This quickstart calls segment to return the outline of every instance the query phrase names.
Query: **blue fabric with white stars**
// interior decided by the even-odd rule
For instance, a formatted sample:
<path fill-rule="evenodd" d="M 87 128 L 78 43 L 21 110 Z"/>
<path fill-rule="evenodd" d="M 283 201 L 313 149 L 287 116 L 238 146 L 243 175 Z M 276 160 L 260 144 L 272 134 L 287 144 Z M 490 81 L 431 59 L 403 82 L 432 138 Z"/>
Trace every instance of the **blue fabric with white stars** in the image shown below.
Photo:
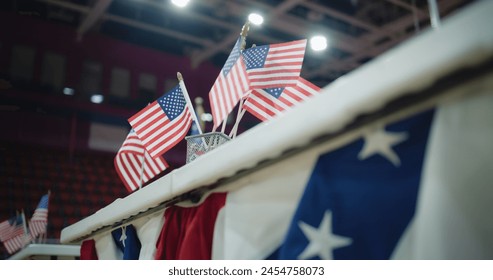
<path fill-rule="evenodd" d="M 125 233 L 122 228 L 117 228 L 111 232 L 112 236 L 117 248 L 123 253 L 123 260 L 138 260 L 141 248 L 141 243 L 138 237 L 136 229 L 133 225 L 129 225 L 124 227 Z M 123 234 L 126 238 L 121 238 Z"/>
<path fill-rule="evenodd" d="M 350 245 L 337 248 L 330 253 L 334 259 L 389 259 L 414 215 L 430 125 L 433 118 L 433 111 L 428 111 L 390 125 L 386 129 L 397 132 L 408 132 L 409 139 L 391 148 L 398 154 L 402 161 L 401 165 L 396 167 L 384 157 L 376 155 L 364 160 L 357 159 L 365 140 L 360 139 L 337 150 L 329 152 L 320 156 L 312 173 L 288 231 L 282 244 L 267 259 L 297 259 L 309 245 L 310 241 L 300 227 L 300 223 L 307 224 L 316 229 L 321 223 L 324 213 L 328 212 L 332 214 L 331 232 L 327 233 L 350 239 Z M 319 259 L 318 254 L 309 259 Z"/>
<path fill-rule="evenodd" d="M 243 55 L 245 59 L 246 69 L 248 70 L 257 68 L 261 68 L 264 66 L 267 55 L 269 51 L 269 45 L 263 45 L 265 46 L 260 46 L 251 48 L 244 51 Z"/>
<path fill-rule="evenodd" d="M 234 47 L 233 47 L 232 51 L 229 56 L 222 70 L 224 76 L 227 76 L 231 69 L 233 67 L 240 56 L 241 38 L 240 36 L 236 42 Z"/>
<path fill-rule="evenodd" d="M 186 101 L 184 97 L 183 92 L 178 84 L 177 86 L 157 100 L 158 103 L 170 121 L 174 120 L 177 117 L 184 111 L 186 105 Z"/>
<path fill-rule="evenodd" d="M 268 88 L 263 90 L 266 92 L 277 99 L 280 97 L 284 89 L 284 87 L 278 87 L 274 88 Z"/>

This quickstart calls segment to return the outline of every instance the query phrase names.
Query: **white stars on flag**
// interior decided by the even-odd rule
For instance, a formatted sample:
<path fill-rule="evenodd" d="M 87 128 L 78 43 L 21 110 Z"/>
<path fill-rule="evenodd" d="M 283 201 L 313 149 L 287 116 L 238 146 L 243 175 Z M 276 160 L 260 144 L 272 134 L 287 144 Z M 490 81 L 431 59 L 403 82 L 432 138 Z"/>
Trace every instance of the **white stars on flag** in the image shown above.
<path fill-rule="evenodd" d="M 358 159 L 364 160 L 372 156 L 372 155 L 379 154 L 384 157 L 388 160 L 395 166 L 400 166 L 400 160 L 399 156 L 395 153 L 392 147 L 408 139 L 407 133 L 403 132 L 398 133 L 385 131 L 382 127 L 375 130 L 364 134 L 364 145 L 362 149 L 358 155 Z"/>
<path fill-rule="evenodd" d="M 312 226 L 301 221 L 297 222 L 300 228 L 308 240 L 308 244 L 298 257 L 298 259 L 310 259 L 317 256 L 321 259 L 328 260 L 333 259 L 333 255 L 332 251 L 335 249 L 348 246 L 352 244 L 352 239 L 346 237 L 333 234 L 332 223 L 332 213 L 327 210 L 324 214 L 323 218 L 318 228 Z"/>

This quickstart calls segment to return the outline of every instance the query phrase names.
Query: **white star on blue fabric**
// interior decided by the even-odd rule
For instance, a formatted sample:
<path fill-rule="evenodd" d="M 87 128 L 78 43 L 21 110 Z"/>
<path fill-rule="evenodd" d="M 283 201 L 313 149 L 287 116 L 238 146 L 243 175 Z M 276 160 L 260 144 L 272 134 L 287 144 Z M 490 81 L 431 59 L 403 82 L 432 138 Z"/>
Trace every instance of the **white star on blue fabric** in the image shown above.
<path fill-rule="evenodd" d="M 379 154 L 384 157 L 388 160 L 395 166 L 400 166 L 400 160 L 399 156 L 395 153 L 392 147 L 406 140 L 407 140 L 408 136 L 406 132 L 402 132 L 398 133 L 385 131 L 382 127 L 375 130 L 364 135 L 364 145 L 362 149 L 358 155 L 358 159 L 363 160 L 368 158 L 375 154 Z"/>
<path fill-rule="evenodd" d="M 230 54 L 223 67 L 222 72 L 224 76 L 227 76 L 234 65 L 240 56 L 241 50 L 240 46 L 241 44 L 241 38 L 238 38 Z"/>
<path fill-rule="evenodd" d="M 177 86 L 167 93 L 158 99 L 158 102 L 162 109 L 170 120 L 173 120 L 180 115 L 183 111 L 186 105 L 186 101 L 184 97 L 183 93 L 179 85 Z"/>
<path fill-rule="evenodd" d="M 284 87 L 278 87 L 276 88 L 270 88 L 264 89 L 265 92 L 270 95 L 278 99 L 282 93 L 284 89 Z"/>
<path fill-rule="evenodd" d="M 247 71 L 248 70 L 263 67 L 269 50 L 269 45 L 262 45 L 264 46 L 259 46 L 253 47 L 244 51 L 243 54 L 245 61 Z"/>
<path fill-rule="evenodd" d="M 299 254 L 298 259 L 309 259 L 318 255 L 321 259 L 328 260 L 333 259 L 333 250 L 339 248 L 348 246 L 352 244 L 352 239 L 342 236 L 332 234 L 332 214 L 328 209 L 324 214 L 324 216 L 318 228 L 312 227 L 312 226 L 301 221 L 297 222 L 300 228 L 308 240 L 309 242 L 306 248 Z"/>

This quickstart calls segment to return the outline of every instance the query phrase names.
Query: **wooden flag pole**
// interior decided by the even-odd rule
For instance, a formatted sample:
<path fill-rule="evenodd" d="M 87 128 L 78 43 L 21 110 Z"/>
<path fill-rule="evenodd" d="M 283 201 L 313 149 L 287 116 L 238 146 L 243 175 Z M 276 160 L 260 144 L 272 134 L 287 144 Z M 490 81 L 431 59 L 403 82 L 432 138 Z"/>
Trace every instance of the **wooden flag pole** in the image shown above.
<path fill-rule="evenodd" d="M 239 123 L 244 114 L 246 110 L 244 108 L 243 110 L 244 98 L 240 99 L 240 103 L 238 109 L 236 120 L 234 125 L 229 135 L 230 138 L 235 138 L 239 125 Z M 244 49 L 244 44 L 242 44 L 242 52 Z M 252 44 L 252 47 L 256 47 L 256 44 Z"/>
<path fill-rule="evenodd" d="M 245 48 L 246 44 L 246 37 L 247 37 L 250 26 L 250 21 L 247 20 L 245 24 L 243 26 L 240 34 L 241 38 L 240 49 L 242 52 Z M 227 116 L 226 118 L 223 122 L 221 130 L 221 133 L 224 133 L 225 131 L 227 119 Z M 243 101 L 244 100 L 240 99 L 240 105 L 238 109 L 238 111 L 237 118 L 239 117 L 240 111 L 242 107 Z M 237 59 L 242 59 L 241 56 Z"/>
<path fill-rule="evenodd" d="M 195 110 L 192 104 L 187 90 L 184 81 L 182 74 L 179 72 L 177 72 L 177 79 L 178 77 L 180 87 L 182 91 L 188 107 L 192 116 L 193 121 L 196 123 L 199 134 L 201 135 L 203 134 L 202 130 L 200 126 L 200 122 L 198 121 L 197 116 L 195 112 Z M 208 146 L 204 138 L 202 136 L 201 138 L 202 142 L 205 148 Z"/>
<path fill-rule="evenodd" d="M 239 123 L 246 111 L 246 109 L 242 109 L 241 112 L 239 112 L 237 119 L 237 120 L 229 135 L 230 138 L 234 139 L 236 137 L 237 131 L 239 127 Z"/>
<path fill-rule="evenodd" d="M 50 204 L 51 190 L 48 190 L 47 195 L 48 193 L 47 215 L 48 214 L 46 223 L 45 230 L 43 234 L 42 242 L 45 243 L 47 243 L 48 235 L 48 227 L 49 211 L 50 207 L 49 206 Z"/>
<path fill-rule="evenodd" d="M 31 241 L 28 237 L 29 234 L 27 228 L 25 216 L 24 209 L 21 210 L 21 214 L 23 225 L 24 235 L 23 242 L 23 246 L 24 248 L 26 244 L 27 246 L 27 243 L 31 243 Z"/>
<path fill-rule="evenodd" d="M 203 132 L 205 129 L 205 123 L 203 119 L 201 118 L 204 114 L 205 112 L 203 106 L 203 102 L 204 102 L 202 97 L 196 97 L 194 100 L 196 112 L 198 119 L 200 123 L 200 126 Z"/>
<path fill-rule="evenodd" d="M 145 159 L 147 151 L 145 147 L 143 147 L 144 152 L 143 154 L 142 165 L 139 181 L 139 191 L 142 187 L 143 183 L 143 178 L 145 166 Z"/>
<path fill-rule="evenodd" d="M 184 80 L 182 74 L 179 72 L 177 72 L 177 77 L 179 81 L 179 84 L 185 98 L 187 104 L 192 115 L 192 117 L 197 126 L 197 128 L 199 132 L 199 134 L 203 134 L 201 127 L 196 115 L 195 110 L 188 94 L 188 92 L 184 83 Z"/>
<path fill-rule="evenodd" d="M 228 115 L 225 119 L 224 119 L 222 124 L 221 133 L 224 133 L 225 131 L 227 121 L 229 114 Z"/>

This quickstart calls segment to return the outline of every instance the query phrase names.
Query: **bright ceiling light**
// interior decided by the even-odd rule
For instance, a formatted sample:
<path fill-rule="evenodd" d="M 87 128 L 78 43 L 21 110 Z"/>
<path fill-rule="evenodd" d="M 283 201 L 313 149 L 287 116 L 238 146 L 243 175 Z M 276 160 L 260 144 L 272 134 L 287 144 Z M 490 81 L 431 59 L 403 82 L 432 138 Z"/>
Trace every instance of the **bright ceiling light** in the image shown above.
<path fill-rule="evenodd" d="M 74 95 L 74 89 L 66 87 L 63 89 L 63 93 L 66 95 Z"/>
<path fill-rule="evenodd" d="M 104 98 L 101 94 L 95 94 L 91 96 L 91 102 L 94 103 L 99 104 L 103 102 Z"/>
<path fill-rule="evenodd" d="M 321 36 L 317 35 L 318 36 L 313 36 L 310 40 L 310 46 L 312 50 L 317 51 L 321 51 L 326 49 L 328 45 L 327 40 L 325 36 Z"/>
<path fill-rule="evenodd" d="M 251 13 L 248 17 L 248 19 L 252 24 L 257 25 L 257 26 L 262 24 L 264 20 L 262 16 L 259 14 L 255 13 Z"/>
<path fill-rule="evenodd" d="M 189 2 L 189 0 L 171 0 L 172 3 L 177 6 L 181 8 L 186 7 Z"/>

